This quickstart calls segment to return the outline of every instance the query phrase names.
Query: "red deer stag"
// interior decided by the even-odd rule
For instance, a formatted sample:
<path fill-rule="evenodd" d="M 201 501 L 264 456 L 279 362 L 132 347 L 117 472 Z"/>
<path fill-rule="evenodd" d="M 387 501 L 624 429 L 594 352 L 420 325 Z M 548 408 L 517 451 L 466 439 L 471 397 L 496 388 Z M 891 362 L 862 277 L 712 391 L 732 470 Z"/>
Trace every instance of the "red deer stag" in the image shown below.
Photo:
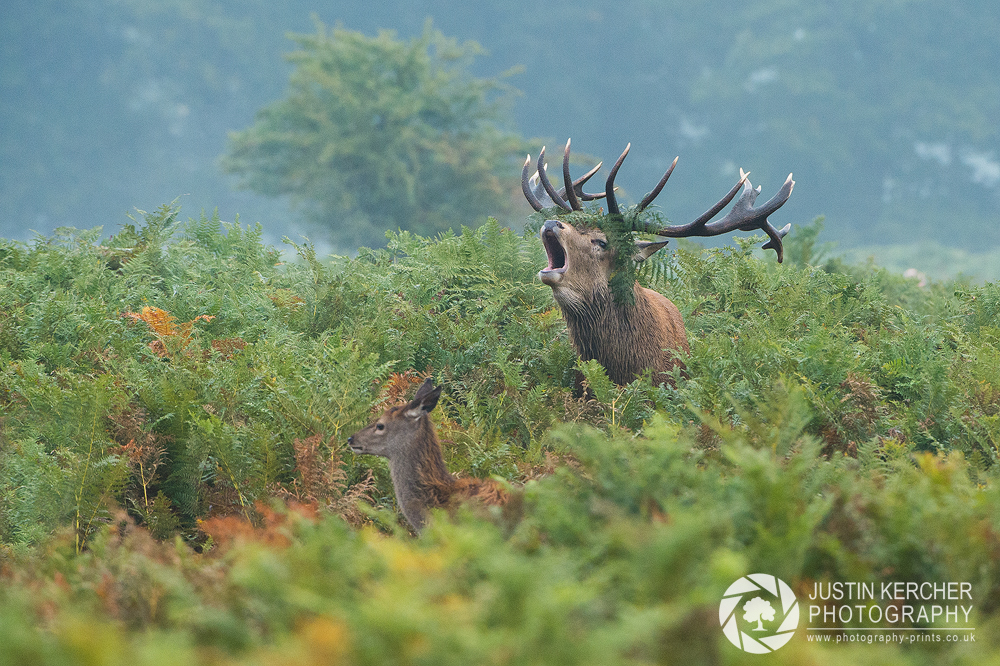
<path fill-rule="evenodd" d="M 413 399 L 408 403 L 387 409 L 375 422 L 348 438 L 348 444 L 355 453 L 387 457 L 398 506 L 409 524 L 419 532 L 426 524 L 428 509 L 448 507 L 465 500 L 477 500 L 485 504 L 505 504 L 509 496 L 499 483 L 490 479 L 456 478 L 446 468 L 439 443 L 429 415 L 439 400 L 441 388 L 434 385 L 429 377 L 419 388 Z"/>
<path fill-rule="evenodd" d="M 614 180 L 630 148 L 630 143 L 612 168 L 602 194 L 585 194 L 581 188 L 601 167 L 600 163 L 576 181 L 571 180 L 569 166 L 570 144 L 567 140 L 563 161 L 564 187 L 556 191 L 546 174 L 543 146 L 535 166 L 536 173 L 531 175 L 532 160 L 529 154 L 522 172 L 522 191 L 536 212 L 555 206 L 564 211 L 583 211 L 581 202 L 606 198 L 609 213 L 593 222 L 575 227 L 565 220 L 547 219 L 539 231 L 549 262 L 538 274 L 542 282 L 550 286 L 567 324 L 571 342 L 582 360 L 596 359 L 607 371 L 610 379 L 621 386 L 632 381 L 649 369 L 655 383 L 670 382 L 674 366 L 684 367 L 678 356 L 689 351 L 683 320 L 676 306 L 661 293 L 633 284 L 634 299 L 615 299 L 609 282 L 619 260 L 600 224 L 615 215 L 627 231 L 639 231 L 669 238 L 718 235 L 734 231 L 762 230 L 770 237 L 763 249 L 775 249 L 779 263 L 783 257 L 782 238 L 789 232 L 790 224 L 777 231 L 766 218 L 788 200 L 794 185 L 791 173 L 776 195 L 758 207 L 753 206 L 761 188 L 754 189 L 741 169 L 739 182 L 717 203 L 690 224 L 663 227 L 639 220 L 639 215 L 661 191 L 676 165 L 677 157 L 653 190 L 634 208 L 623 213 L 616 202 Z M 632 259 L 640 263 L 666 245 L 668 241 L 637 241 Z M 710 222 L 743 188 L 731 211 L 718 222 Z"/>

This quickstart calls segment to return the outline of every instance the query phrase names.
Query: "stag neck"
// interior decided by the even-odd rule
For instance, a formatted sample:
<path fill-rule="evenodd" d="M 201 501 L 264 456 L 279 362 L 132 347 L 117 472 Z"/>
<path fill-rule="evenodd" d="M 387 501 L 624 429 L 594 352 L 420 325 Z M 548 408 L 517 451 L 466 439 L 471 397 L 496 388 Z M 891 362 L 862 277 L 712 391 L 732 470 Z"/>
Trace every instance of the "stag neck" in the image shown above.
<path fill-rule="evenodd" d="M 567 317 L 571 316 L 579 320 L 595 320 L 603 317 L 618 316 L 628 320 L 636 314 L 638 308 L 643 308 L 643 294 L 644 290 L 637 281 L 632 284 L 633 299 L 617 299 L 612 292 L 610 281 L 603 281 L 584 298 L 574 297 L 573 292 L 568 290 L 553 288 L 553 295 L 563 314 Z"/>
<path fill-rule="evenodd" d="M 627 384 L 640 374 L 650 360 L 636 353 L 636 349 L 622 348 L 621 341 L 633 339 L 637 332 L 652 330 L 656 327 L 654 310 L 645 292 L 636 281 L 633 285 L 633 303 L 620 303 L 607 287 L 594 292 L 586 302 L 566 302 L 557 300 L 566 322 L 572 343 L 583 360 L 597 359 L 605 368 L 612 381 L 622 385 Z"/>

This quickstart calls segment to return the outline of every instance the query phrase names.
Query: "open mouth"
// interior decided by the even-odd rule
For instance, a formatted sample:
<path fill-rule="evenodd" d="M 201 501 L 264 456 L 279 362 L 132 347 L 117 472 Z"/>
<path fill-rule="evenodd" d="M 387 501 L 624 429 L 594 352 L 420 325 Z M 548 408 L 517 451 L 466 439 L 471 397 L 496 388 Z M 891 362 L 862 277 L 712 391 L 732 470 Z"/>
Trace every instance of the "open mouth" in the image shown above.
<path fill-rule="evenodd" d="M 546 252 L 548 260 L 548 266 L 541 272 L 564 272 L 566 269 L 566 254 L 555 232 L 549 229 L 545 229 L 541 236 L 544 248 Z"/>

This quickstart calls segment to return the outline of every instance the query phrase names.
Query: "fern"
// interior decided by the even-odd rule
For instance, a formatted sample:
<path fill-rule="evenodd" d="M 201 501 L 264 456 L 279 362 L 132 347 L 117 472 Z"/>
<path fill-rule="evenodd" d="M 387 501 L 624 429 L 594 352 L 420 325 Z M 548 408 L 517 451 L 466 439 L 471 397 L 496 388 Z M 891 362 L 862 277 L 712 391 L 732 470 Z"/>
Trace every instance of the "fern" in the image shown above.
<path fill-rule="evenodd" d="M 812 259 L 780 266 L 758 259 L 749 242 L 707 251 L 686 243 L 636 272 L 639 280 L 669 294 L 685 316 L 692 350 L 673 387 L 652 387 L 647 377 L 619 388 L 596 362 L 579 363 L 549 289 L 534 279 L 544 257 L 537 239 L 492 224 L 431 237 L 391 233 L 387 249 L 323 259 L 305 242 L 283 266 L 254 230 L 204 215 L 183 225 L 169 206 L 101 244 L 98 233 L 68 230 L 24 244 L 0 244 L 0 621 L 24 645 L 50 645 L 53 662 L 85 657 L 108 662 L 171 647 L 170 659 L 211 655 L 230 660 L 302 659 L 387 662 L 416 649 L 418 659 L 475 663 L 497 660 L 583 663 L 656 662 L 667 643 L 695 662 L 715 659 L 720 630 L 704 622 L 705 604 L 747 571 L 774 571 L 790 580 L 971 581 L 977 600 L 997 597 L 995 516 L 1000 404 L 1000 337 L 996 286 L 934 283 L 925 288 L 874 268 Z M 418 541 L 394 532 L 392 485 L 385 465 L 346 453 L 345 439 L 428 375 L 445 387 L 435 421 L 449 468 L 461 475 L 499 476 L 514 483 L 517 499 L 503 514 L 438 516 Z M 977 602 L 983 644 L 993 644 L 993 608 Z M 848 653 L 801 643 L 806 659 L 835 661 Z M 921 645 L 892 653 L 902 663 L 926 661 Z M 83 644 L 71 638 L 84 617 L 86 634 L 111 637 Z M 24 619 L 42 616 L 55 628 L 41 631 Z M 969 643 L 968 658 L 990 657 Z"/>

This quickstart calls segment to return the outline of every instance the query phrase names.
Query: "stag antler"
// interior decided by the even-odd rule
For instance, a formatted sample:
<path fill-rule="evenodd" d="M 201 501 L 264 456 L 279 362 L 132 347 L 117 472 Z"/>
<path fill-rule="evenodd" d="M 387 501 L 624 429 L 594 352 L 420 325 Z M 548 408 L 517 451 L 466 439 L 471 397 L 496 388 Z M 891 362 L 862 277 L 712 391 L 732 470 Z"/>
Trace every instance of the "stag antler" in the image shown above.
<path fill-rule="evenodd" d="M 783 259 L 782 238 L 789 232 L 791 224 L 776 230 L 767 218 L 787 201 L 795 184 L 791 173 L 778 192 L 768 201 L 757 207 L 753 206 L 762 189 L 753 187 L 741 168 L 739 182 L 717 203 L 691 223 L 660 228 L 648 223 L 634 223 L 634 230 L 670 238 L 715 236 L 738 230 L 743 231 L 762 230 L 770 239 L 762 248 L 775 250 L 779 264 Z M 543 148 L 538 158 L 536 179 L 541 181 L 541 187 L 531 188 L 528 175 L 531 161 L 529 155 L 522 172 L 522 188 L 528 201 L 537 212 L 545 208 L 540 197 L 544 188 L 544 197 L 565 210 L 582 210 L 577 195 L 585 201 L 606 196 L 610 215 L 621 215 L 614 193 L 614 180 L 630 149 L 629 143 L 612 168 L 607 180 L 604 195 L 584 195 L 580 188 L 599 168 L 600 164 L 575 182 L 571 181 L 568 168 L 570 145 L 568 140 L 564 153 L 563 173 L 566 186 L 557 192 L 548 180 L 545 171 Z M 640 202 L 634 213 L 642 212 L 662 190 L 673 171 L 679 158 L 675 158 L 657 185 Z M 719 212 L 735 198 L 741 187 L 743 191 L 728 214 L 717 222 L 709 223 Z M 562 199 L 564 193 L 568 193 L 569 203 Z"/>

